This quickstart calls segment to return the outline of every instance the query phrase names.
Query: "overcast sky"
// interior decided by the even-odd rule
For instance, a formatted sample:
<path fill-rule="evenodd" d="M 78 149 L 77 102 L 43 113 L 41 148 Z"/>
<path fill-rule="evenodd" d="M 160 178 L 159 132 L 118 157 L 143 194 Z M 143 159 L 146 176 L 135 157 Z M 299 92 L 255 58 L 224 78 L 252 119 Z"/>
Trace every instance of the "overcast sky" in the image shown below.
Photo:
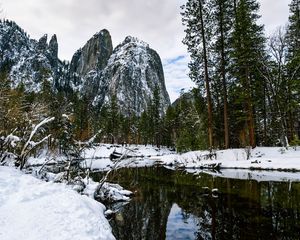
<path fill-rule="evenodd" d="M 87 40 L 97 32 L 104 28 L 108 30 L 111 34 L 114 46 L 121 42 L 128 34 L 139 38 L 149 43 L 150 47 L 156 50 L 161 56 L 164 67 L 167 89 L 173 102 L 179 94 L 180 89 L 184 88 L 187 89 L 194 85 L 187 77 L 188 71 L 187 67 L 188 59 L 185 46 L 181 42 L 184 36 L 183 28 L 181 24 L 180 7 L 187 0 L 70 0 L 0 0 L 3 9 L 2 16 L 15 21 L 33 38 L 38 39 L 46 33 L 49 35 L 57 34 L 59 46 L 59 57 L 63 60 L 70 60 L 74 52 L 85 44 Z M 265 24 L 266 33 L 272 33 L 278 26 L 286 24 L 288 17 L 288 5 L 291 0 L 260 0 L 261 6 L 262 23 Z"/>

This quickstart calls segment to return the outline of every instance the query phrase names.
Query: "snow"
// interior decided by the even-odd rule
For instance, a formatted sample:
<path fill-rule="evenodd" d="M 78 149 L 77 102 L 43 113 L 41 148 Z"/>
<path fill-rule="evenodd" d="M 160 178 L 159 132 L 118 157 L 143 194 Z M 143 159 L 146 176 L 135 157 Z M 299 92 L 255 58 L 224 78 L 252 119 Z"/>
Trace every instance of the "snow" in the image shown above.
<path fill-rule="evenodd" d="M 61 184 L 56 184 L 39 180 L 30 175 L 26 175 L 18 170 L 7 167 L 0 167 L 0 239 L 11 240 L 38 240 L 43 239 L 52 240 L 69 240 L 74 239 L 89 240 L 114 239 L 110 226 L 104 215 L 105 207 L 100 203 L 86 196 L 81 195 Z"/>
<path fill-rule="evenodd" d="M 170 154 L 174 152 L 169 149 L 164 147 L 160 148 L 157 148 L 150 145 L 133 145 L 125 146 L 119 145 L 101 144 L 93 148 L 87 149 L 84 152 L 82 156 L 87 159 L 83 165 L 89 166 L 92 170 L 107 170 L 111 168 L 115 163 L 109 159 L 110 154 L 111 154 L 115 151 L 121 153 L 125 153 L 125 152 L 129 155 L 134 156 L 134 158 L 124 159 L 119 165 L 119 167 L 140 167 L 153 166 L 156 162 L 155 157 L 160 156 L 166 155 Z"/>
<path fill-rule="evenodd" d="M 116 151 L 120 153 L 127 151 L 128 155 L 141 156 L 147 157 L 154 156 L 159 156 L 172 153 L 175 153 L 173 152 L 167 148 L 163 147 L 161 148 L 157 148 L 150 145 L 130 145 L 126 146 L 118 145 L 105 144 L 101 144 L 97 146 L 86 150 L 83 155 L 87 158 L 109 158 L 110 154 L 114 151 Z"/>
<path fill-rule="evenodd" d="M 20 140 L 20 139 L 19 137 L 12 134 L 10 134 L 5 138 L 4 143 L 5 144 L 9 143 L 11 146 L 12 147 L 14 148 Z"/>
<path fill-rule="evenodd" d="M 130 201 L 130 196 L 134 193 L 130 192 L 132 191 L 126 190 L 118 184 L 114 184 L 106 182 L 105 182 L 101 188 L 101 190 L 96 199 L 101 199 L 104 201 L 118 202 L 119 201 Z"/>
<path fill-rule="evenodd" d="M 222 169 L 222 170 L 218 172 L 209 171 L 205 170 L 189 169 L 187 171 L 194 174 L 205 173 L 218 177 L 235 179 L 248 180 L 254 180 L 258 182 L 270 182 L 268 181 L 277 182 L 300 182 L 300 176 L 299 172 L 295 172 L 273 171 L 268 171 L 264 170 L 256 171 L 258 170 L 240 169 Z"/>
<path fill-rule="evenodd" d="M 149 145 L 128 145 L 128 146 L 104 144 L 100 144 L 92 148 L 86 149 L 81 156 L 86 159 L 82 164 L 92 170 L 97 171 L 109 170 L 116 163 L 109 159 L 110 154 L 116 151 L 120 153 L 128 152 L 126 153 L 134 158 L 124 159 L 118 164 L 118 168 L 123 167 L 146 167 L 156 165 L 172 166 L 190 169 L 212 168 L 209 166 L 216 164 L 220 164 L 220 169 L 239 169 L 262 170 L 300 171 L 300 148 L 288 148 L 288 149 L 277 147 L 259 147 L 249 150 L 250 157 L 247 160 L 247 149 L 237 149 L 219 150 L 215 152 L 215 157 L 211 160 L 207 157 L 210 151 L 194 151 L 181 154 L 178 154 L 167 148 L 159 148 Z M 47 157 L 45 151 L 42 155 L 36 158 L 32 157 L 28 160 L 28 164 L 43 164 L 49 157 Z M 63 156 L 55 156 L 56 160 L 59 161 L 63 160 Z"/>
<path fill-rule="evenodd" d="M 157 157 L 157 159 L 165 165 L 174 165 L 187 168 L 205 168 L 209 165 L 214 164 L 220 164 L 222 169 L 226 168 L 233 169 L 246 169 L 269 170 L 277 170 L 296 171 L 300 171 L 300 149 L 289 148 L 288 150 L 284 148 L 274 147 L 258 147 L 254 149 L 250 149 L 250 156 L 247 160 L 247 149 L 234 149 L 222 150 L 216 151 L 216 157 L 211 160 L 207 159 L 208 151 L 196 151 L 185 153 L 180 155 L 176 154 Z"/>

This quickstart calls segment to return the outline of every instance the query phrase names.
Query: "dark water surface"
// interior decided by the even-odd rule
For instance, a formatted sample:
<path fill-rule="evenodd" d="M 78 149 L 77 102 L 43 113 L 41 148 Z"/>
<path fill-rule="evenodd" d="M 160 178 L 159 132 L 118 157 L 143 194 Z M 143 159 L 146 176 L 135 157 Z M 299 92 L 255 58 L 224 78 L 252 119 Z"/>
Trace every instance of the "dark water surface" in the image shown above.
<path fill-rule="evenodd" d="M 300 239 L 300 183 L 278 182 L 258 182 L 254 180 L 242 180 L 214 177 L 208 174 L 193 175 L 182 171 L 174 171 L 159 167 L 151 168 L 121 169 L 110 180 L 118 183 L 125 188 L 136 192 L 135 196 L 127 205 L 123 206 L 114 219 L 110 221 L 116 239 L 147 239 L 151 240 L 174 239 L 292 239 Z M 214 188 L 218 189 L 217 193 L 211 193 Z M 94 175 L 95 181 L 98 176 Z"/>

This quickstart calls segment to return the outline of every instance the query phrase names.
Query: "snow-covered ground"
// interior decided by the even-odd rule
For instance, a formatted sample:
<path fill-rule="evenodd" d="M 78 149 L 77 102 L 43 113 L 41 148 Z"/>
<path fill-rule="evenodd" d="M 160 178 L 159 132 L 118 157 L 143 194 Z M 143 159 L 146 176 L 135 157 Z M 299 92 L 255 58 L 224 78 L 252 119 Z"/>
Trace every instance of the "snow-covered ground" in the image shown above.
<path fill-rule="evenodd" d="M 199 151 L 189 152 L 181 155 L 173 154 L 156 157 L 157 160 L 162 162 L 162 164 L 167 165 L 173 165 L 181 167 L 190 168 L 209 168 L 210 165 L 220 164 L 221 169 L 246 169 L 267 170 L 271 170 L 300 171 L 300 150 L 299 146 L 296 150 L 293 148 L 289 148 L 288 150 L 284 148 L 274 147 L 257 147 L 257 148 L 249 150 L 250 155 L 248 160 L 247 157 L 247 149 L 235 149 L 221 150 L 214 152 L 217 154 L 211 159 L 207 159 L 209 152 L 207 151 Z"/>
<path fill-rule="evenodd" d="M 169 154 L 175 152 L 173 152 L 167 148 L 163 147 L 159 148 L 149 145 L 132 145 L 124 146 L 120 145 L 100 144 L 100 145 L 93 148 L 87 149 L 82 155 L 88 158 L 109 158 L 110 154 L 114 152 L 115 151 L 121 153 L 125 153 L 132 156 L 141 157 L 160 156 Z"/>
<path fill-rule="evenodd" d="M 125 154 L 135 157 L 130 159 L 124 159 L 120 164 L 119 162 L 118 167 L 138 167 L 153 166 L 157 160 L 156 157 L 172 154 L 176 152 L 164 147 L 159 148 L 149 145 L 131 145 L 127 146 L 106 144 L 101 144 L 92 148 L 88 148 L 83 152 L 82 157 L 86 159 L 86 161 L 82 162 L 83 166 L 95 171 L 99 170 L 100 171 L 104 170 L 108 170 L 116 164 L 109 159 L 110 155 L 115 151 L 119 153 Z M 42 154 L 36 157 L 30 157 L 28 160 L 28 165 L 32 165 L 43 164 L 44 162 L 55 158 L 57 162 L 58 161 L 63 161 L 65 157 L 61 156 L 56 156 L 48 157 L 46 150 Z"/>
<path fill-rule="evenodd" d="M 87 240 L 114 239 L 110 226 L 104 215 L 105 207 L 100 203 L 87 196 L 81 195 L 62 184 L 56 184 L 39 180 L 30 175 L 26 175 L 20 171 L 9 167 L 0 167 L 0 239 L 7 240 L 39 240 L 43 239 L 52 240 L 76 240 L 74 239 Z"/>
<path fill-rule="evenodd" d="M 215 152 L 215 156 L 211 159 L 208 158 L 209 151 L 195 151 L 182 154 L 178 154 L 166 148 L 157 148 L 152 146 L 136 145 L 131 145 L 126 147 L 119 145 L 100 144 L 101 145 L 85 150 L 82 157 L 87 159 L 81 164 L 93 170 L 107 170 L 114 166 L 115 162 L 109 159 L 110 154 L 115 151 L 133 156 L 135 158 L 125 159 L 120 163 L 119 162 L 118 167 L 138 167 L 153 166 L 154 164 L 169 165 L 186 168 L 209 168 L 213 165 L 219 164 L 221 169 L 244 169 L 294 171 L 300 171 L 300 147 L 296 148 L 297 149 L 291 147 L 287 149 L 278 147 L 257 147 L 254 149 L 237 149 L 219 150 Z M 29 164 L 36 164 L 45 162 L 46 157 L 40 156 L 40 157 L 28 159 Z M 55 157 L 60 161 L 63 157 Z M 249 153 L 249 159 L 246 158 Z"/>
<path fill-rule="evenodd" d="M 158 148 L 150 146 L 138 145 L 131 145 L 126 147 L 119 145 L 101 144 L 93 148 L 88 149 L 83 153 L 83 157 L 87 159 L 81 164 L 93 171 L 99 171 L 108 170 L 115 166 L 115 162 L 109 159 L 110 154 L 115 151 L 137 157 L 123 160 L 117 164 L 117 168 L 126 167 L 143 167 L 152 166 L 158 164 L 165 166 L 170 166 L 174 169 L 179 167 L 195 173 L 201 171 L 196 169 L 206 169 L 219 164 L 221 171 L 217 174 L 210 172 L 210 174 L 231 178 L 251 179 L 255 179 L 259 181 L 267 180 L 274 181 L 300 181 L 300 147 L 294 148 L 290 147 L 287 149 L 279 147 L 258 147 L 254 149 L 232 149 L 216 151 L 212 160 L 207 158 L 209 151 L 195 151 L 182 154 L 178 154 L 166 148 Z M 43 163 L 46 158 L 44 153 L 44 157 L 30 158 L 30 164 Z M 62 157 L 58 157 L 57 160 L 62 160 Z M 283 173 L 288 171 L 290 173 Z"/>

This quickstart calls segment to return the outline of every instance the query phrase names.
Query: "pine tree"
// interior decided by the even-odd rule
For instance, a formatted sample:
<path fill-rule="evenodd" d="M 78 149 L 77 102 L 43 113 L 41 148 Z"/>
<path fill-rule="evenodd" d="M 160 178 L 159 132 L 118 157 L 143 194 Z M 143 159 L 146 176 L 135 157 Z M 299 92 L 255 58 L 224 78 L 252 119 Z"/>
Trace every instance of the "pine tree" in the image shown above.
<path fill-rule="evenodd" d="M 256 0 L 241 0 L 236 2 L 235 3 L 235 17 L 234 30 L 232 36 L 232 48 L 231 56 L 233 60 L 232 73 L 235 78 L 235 101 L 239 106 L 240 115 L 239 113 L 241 144 L 242 145 L 249 145 L 253 147 L 256 147 L 255 122 L 255 99 L 259 99 L 263 97 L 258 95 L 263 85 L 261 78 L 257 69 L 261 67 L 258 64 L 264 53 L 264 43 L 265 41 L 263 33 L 263 26 L 258 25 L 257 21 L 260 17 L 257 13 L 259 9 L 259 5 Z"/>
<path fill-rule="evenodd" d="M 181 92 L 180 98 L 174 103 L 175 105 L 172 115 L 172 119 L 174 131 L 173 140 L 175 143 L 177 151 L 181 152 L 207 148 L 206 131 L 203 131 L 204 127 L 207 128 L 207 126 L 203 123 L 205 122 L 203 117 L 205 110 L 205 102 L 201 97 L 197 89 L 193 91 L 185 93 Z"/>
<path fill-rule="evenodd" d="M 139 120 L 139 130 L 141 138 L 141 142 L 146 145 L 149 143 L 149 118 L 148 111 L 144 110 L 146 111 L 143 111 Z"/>
<path fill-rule="evenodd" d="M 162 144 L 169 147 L 174 147 L 175 143 L 176 133 L 176 124 L 175 117 L 176 119 L 175 113 L 175 109 L 171 106 L 169 106 L 163 119 L 163 142 Z"/>
<path fill-rule="evenodd" d="M 158 86 L 156 85 L 153 93 L 152 106 L 153 121 L 154 131 L 154 143 L 155 143 L 157 147 L 159 147 L 161 142 L 161 135 L 160 130 L 161 130 L 160 108 L 160 91 Z"/>
<path fill-rule="evenodd" d="M 209 8 L 205 0 L 188 0 L 186 4 L 181 8 L 183 8 L 182 17 L 182 22 L 186 29 L 185 31 L 186 35 L 183 41 L 183 43 L 187 45 L 192 60 L 189 65 L 190 69 L 190 75 L 191 79 L 201 85 L 205 85 L 206 97 L 207 101 L 208 123 L 208 130 L 209 148 L 212 149 L 213 145 L 213 111 L 212 106 L 211 87 L 209 71 L 209 54 L 208 49 L 211 38 L 211 27 L 210 23 L 212 23 L 209 12 Z M 201 80 L 204 79 L 204 82 Z"/>
<path fill-rule="evenodd" d="M 299 61 L 300 47 L 300 0 L 292 0 L 291 4 L 289 5 L 290 9 L 290 13 L 288 29 L 287 33 L 288 47 L 288 54 L 287 56 L 290 61 Z M 298 64 L 295 65 L 298 66 Z"/>
<path fill-rule="evenodd" d="M 290 7 L 290 12 L 289 23 L 287 31 L 287 43 L 288 47 L 287 56 L 287 85 L 286 90 L 289 97 L 287 101 L 288 122 L 289 134 L 289 138 L 292 139 L 296 134 L 297 129 L 295 129 L 295 126 L 298 125 L 298 134 L 300 134 L 300 125 L 299 120 L 300 115 L 299 111 L 300 93 L 300 0 L 292 0 Z"/>
<path fill-rule="evenodd" d="M 225 0 L 214 0 L 210 2 L 210 7 L 214 12 L 212 20 L 215 24 L 214 25 L 213 37 L 215 38 L 213 49 L 214 53 L 213 54 L 214 56 L 213 61 L 215 68 L 214 78 L 218 80 L 216 84 L 220 85 L 221 101 L 221 108 L 223 108 L 223 123 L 224 147 L 227 148 L 230 146 L 229 137 L 229 126 L 228 101 L 227 97 L 228 93 L 229 71 L 228 72 L 229 64 L 230 39 L 229 37 L 232 30 L 233 22 L 233 2 Z"/>
<path fill-rule="evenodd" d="M 107 123 L 107 130 L 106 128 L 107 133 L 111 138 L 111 143 L 113 144 L 118 141 L 119 130 L 120 126 L 120 113 L 117 101 L 117 98 L 115 94 L 112 94 L 108 108 L 107 120 L 106 118 L 105 120 Z"/>

